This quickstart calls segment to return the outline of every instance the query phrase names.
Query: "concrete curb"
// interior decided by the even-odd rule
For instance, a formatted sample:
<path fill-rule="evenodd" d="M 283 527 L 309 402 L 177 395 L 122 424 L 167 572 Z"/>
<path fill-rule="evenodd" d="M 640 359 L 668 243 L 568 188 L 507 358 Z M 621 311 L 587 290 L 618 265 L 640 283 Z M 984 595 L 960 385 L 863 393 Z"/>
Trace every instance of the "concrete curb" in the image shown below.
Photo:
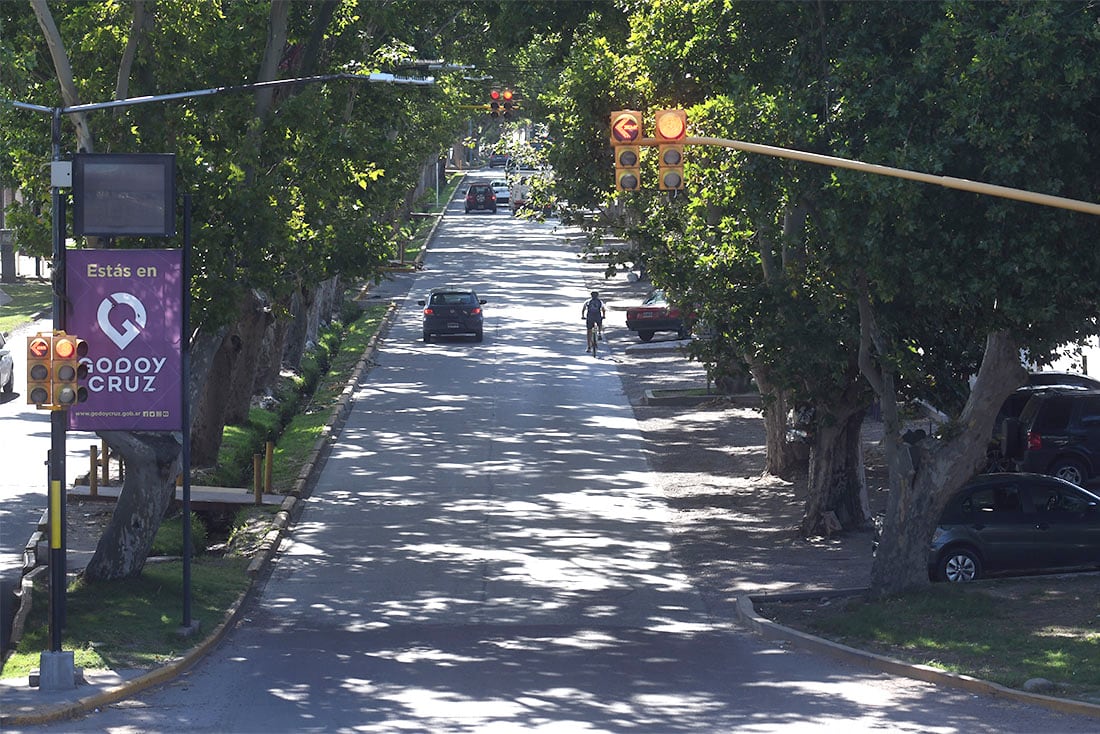
<path fill-rule="evenodd" d="M 776 601 L 846 596 L 863 593 L 868 589 L 846 589 L 825 593 L 813 592 L 759 596 L 738 596 L 736 606 L 739 621 L 761 639 L 785 642 L 800 649 L 830 656 L 834 658 L 894 675 L 959 689 L 970 692 L 1042 707 L 1059 712 L 1100 718 L 1100 705 L 1021 691 L 972 677 L 939 670 L 928 666 L 908 663 L 827 640 L 775 623 L 757 614 L 753 602 Z"/>

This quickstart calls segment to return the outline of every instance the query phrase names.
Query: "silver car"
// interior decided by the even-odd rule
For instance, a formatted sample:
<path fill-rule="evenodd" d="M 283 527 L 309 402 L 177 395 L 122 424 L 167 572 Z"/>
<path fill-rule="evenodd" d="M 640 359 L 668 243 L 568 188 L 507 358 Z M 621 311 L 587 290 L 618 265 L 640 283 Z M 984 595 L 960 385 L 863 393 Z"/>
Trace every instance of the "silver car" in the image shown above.
<path fill-rule="evenodd" d="M 0 334 L 0 392 L 7 396 L 13 392 L 14 368 L 13 358 L 7 344 L 7 338 L 4 334 Z"/>

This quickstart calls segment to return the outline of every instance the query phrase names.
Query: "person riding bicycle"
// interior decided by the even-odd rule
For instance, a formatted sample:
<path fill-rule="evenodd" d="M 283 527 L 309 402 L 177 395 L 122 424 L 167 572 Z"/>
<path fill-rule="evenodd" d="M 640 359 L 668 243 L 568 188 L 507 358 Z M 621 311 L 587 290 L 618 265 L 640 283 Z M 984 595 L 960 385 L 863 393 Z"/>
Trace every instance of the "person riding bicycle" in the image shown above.
<path fill-rule="evenodd" d="M 585 352 L 595 352 L 595 335 L 597 331 L 602 331 L 602 325 L 605 315 L 605 308 L 599 297 L 598 291 L 592 291 L 590 299 L 585 302 L 582 308 L 582 317 L 585 321 L 588 335 L 588 344 Z"/>

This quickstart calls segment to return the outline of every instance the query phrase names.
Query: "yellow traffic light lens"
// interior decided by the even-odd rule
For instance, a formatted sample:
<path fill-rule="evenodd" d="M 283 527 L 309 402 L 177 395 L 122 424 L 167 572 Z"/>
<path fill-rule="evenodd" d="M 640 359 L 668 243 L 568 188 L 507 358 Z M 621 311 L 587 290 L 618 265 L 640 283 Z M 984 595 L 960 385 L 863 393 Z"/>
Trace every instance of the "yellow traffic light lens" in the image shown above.
<path fill-rule="evenodd" d="M 639 189 L 639 178 L 633 173 L 625 173 L 620 176 L 618 181 L 620 189 L 633 191 Z"/>
<path fill-rule="evenodd" d="M 72 381 L 76 379 L 78 373 L 74 365 L 64 364 L 57 368 L 57 379 L 64 381 Z"/>
<path fill-rule="evenodd" d="M 639 158 L 637 152 L 632 149 L 627 149 L 620 152 L 618 157 L 619 159 L 619 165 L 623 166 L 632 167 L 637 166 L 639 162 Z"/>
<path fill-rule="evenodd" d="M 49 378 L 49 369 L 43 364 L 34 364 L 30 366 L 29 374 L 32 380 L 44 380 Z"/>
<path fill-rule="evenodd" d="M 666 165 L 677 165 L 681 164 L 683 159 L 682 152 L 676 148 L 668 148 L 662 152 L 662 162 Z"/>

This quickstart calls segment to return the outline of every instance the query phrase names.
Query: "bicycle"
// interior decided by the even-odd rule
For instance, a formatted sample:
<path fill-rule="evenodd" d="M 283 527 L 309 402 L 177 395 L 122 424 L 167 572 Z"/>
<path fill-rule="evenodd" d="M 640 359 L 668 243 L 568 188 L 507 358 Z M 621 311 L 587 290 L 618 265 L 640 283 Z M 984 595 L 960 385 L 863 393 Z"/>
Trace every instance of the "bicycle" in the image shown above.
<path fill-rule="evenodd" d="M 595 357 L 597 349 L 598 335 L 599 324 L 593 324 L 587 327 L 587 347 L 586 352 L 591 352 Z"/>

